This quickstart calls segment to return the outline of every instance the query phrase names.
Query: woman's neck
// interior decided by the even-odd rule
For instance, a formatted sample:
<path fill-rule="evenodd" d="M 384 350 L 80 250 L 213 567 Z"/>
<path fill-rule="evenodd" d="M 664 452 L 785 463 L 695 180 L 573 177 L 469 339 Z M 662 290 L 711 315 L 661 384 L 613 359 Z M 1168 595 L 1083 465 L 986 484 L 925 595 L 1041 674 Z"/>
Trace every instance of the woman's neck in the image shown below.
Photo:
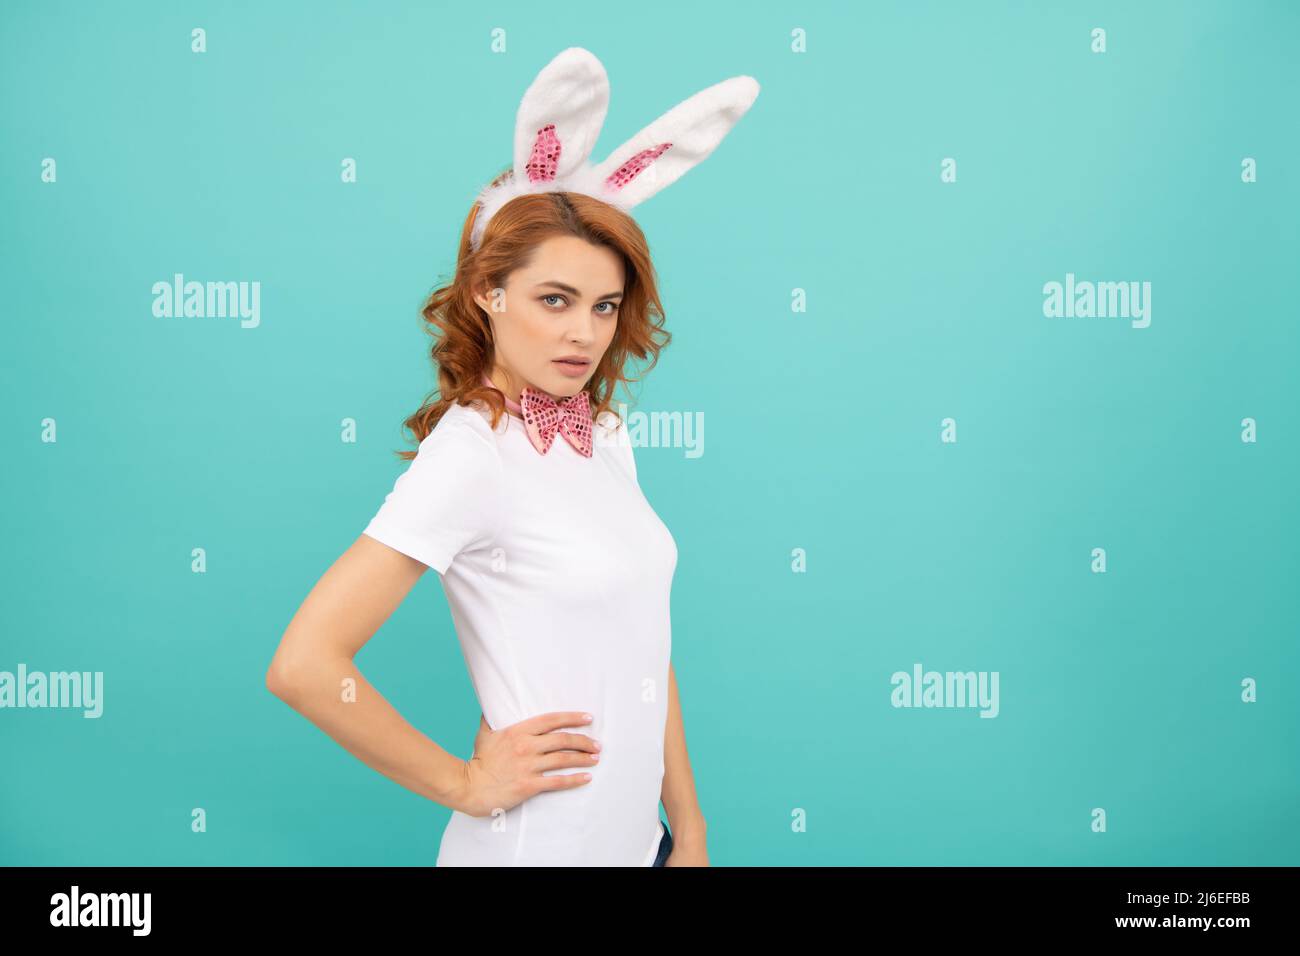
<path fill-rule="evenodd" d="M 483 377 L 483 384 L 499 389 L 505 397 L 505 403 L 508 412 L 515 417 L 521 419 L 523 418 L 522 408 L 518 401 L 518 397 L 512 397 L 506 389 L 492 381 L 491 377 L 486 372 Z"/>

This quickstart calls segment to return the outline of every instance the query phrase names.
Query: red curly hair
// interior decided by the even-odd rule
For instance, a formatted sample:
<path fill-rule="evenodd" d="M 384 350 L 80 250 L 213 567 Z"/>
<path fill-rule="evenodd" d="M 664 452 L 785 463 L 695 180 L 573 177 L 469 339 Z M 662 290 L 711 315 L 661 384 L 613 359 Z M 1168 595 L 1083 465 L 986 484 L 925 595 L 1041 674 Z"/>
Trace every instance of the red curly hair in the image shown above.
<path fill-rule="evenodd" d="M 624 365 L 630 356 L 649 361 L 643 372 L 653 369 L 661 350 L 671 342 L 671 334 L 663 328 L 664 314 L 657 290 L 657 280 L 645 236 L 635 221 L 620 209 L 583 194 L 557 191 L 523 195 L 505 204 L 487 224 L 479 250 L 471 250 L 470 236 L 478 209 L 477 202 L 464 222 L 454 278 L 431 293 L 421 311 L 427 332 L 435 339 L 430 353 L 437 370 L 438 387 L 403 424 L 419 444 L 428 435 L 453 402 L 466 405 L 478 399 L 489 406 L 494 429 L 506 410 L 501 390 L 481 384 L 490 367 L 494 350 L 488 316 L 472 297 L 474 289 L 503 287 L 509 274 L 527 263 L 537 245 L 554 235 L 572 235 L 610 249 L 622 257 L 626 276 L 614 337 L 586 386 L 591 393 L 594 420 L 611 407 L 617 384 L 638 381 L 624 376 Z M 397 456 L 409 461 L 418 453 L 414 450 L 400 450 Z M 509 168 L 495 179 L 495 184 L 513 175 Z"/>

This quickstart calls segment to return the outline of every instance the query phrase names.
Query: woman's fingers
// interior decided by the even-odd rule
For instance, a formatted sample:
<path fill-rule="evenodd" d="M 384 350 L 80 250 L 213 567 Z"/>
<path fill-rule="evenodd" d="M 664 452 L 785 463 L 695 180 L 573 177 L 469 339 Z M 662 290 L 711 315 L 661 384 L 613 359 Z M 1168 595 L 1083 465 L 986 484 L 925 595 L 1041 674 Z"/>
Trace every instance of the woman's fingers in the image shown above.
<path fill-rule="evenodd" d="M 563 729 L 587 726 L 591 722 L 584 711 L 558 711 L 535 715 L 491 733 L 483 717 L 480 730 L 487 734 L 484 746 L 484 765 L 499 769 L 498 780 L 515 790 L 512 804 L 542 791 L 577 788 L 591 781 L 591 773 L 578 772 L 546 775 L 546 771 L 597 766 L 600 743 L 588 735 Z"/>
<path fill-rule="evenodd" d="M 598 763 L 599 755 L 591 751 L 575 747 L 571 749 L 558 749 L 545 753 L 536 759 L 533 765 L 534 774 L 530 779 L 535 792 L 574 788 L 590 782 L 593 776 L 589 773 L 580 772 L 546 775 L 545 771 L 584 767 L 594 767 Z M 543 740 L 546 736 L 563 737 L 568 735 L 543 735 Z"/>
<path fill-rule="evenodd" d="M 575 788 L 591 782 L 591 773 L 576 772 L 567 774 L 539 775 L 531 778 L 534 794 L 538 792 Z"/>
<path fill-rule="evenodd" d="M 534 738 L 538 743 L 539 747 L 538 753 L 546 753 L 557 751 L 573 750 L 593 753 L 598 752 L 601 748 L 600 742 L 587 735 L 571 733 L 552 733 L 541 735 Z"/>
<path fill-rule="evenodd" d="M 520 721 L 512 726 L 519 728 L 530 734 L 543 734 L 564 728 L 575 728 L 588 725 L 591 721 L 585 712 L 569 712 L 562 711 L 543 713 Z"/>
<path fill-rule="evenodd" d="M 588 723 L 583 712 L 549 712 L 516 723 L 512 728 L 524 735 L 528 746 L 533 753 L 548 753 L 567 750 L 591 753 L 600 751 L 600 743 L 589 735 L 572 732 L 559 732 L 558 728 L 571 727 Z"/>
<path fill-rule="evenodd" d="M 574 751 L 556 751 L 537 758 L 534 765 L 536 772 L 558 769 L 577 767 L 589 767 L 597 765 L 600 756 L 594 753 Z"/>

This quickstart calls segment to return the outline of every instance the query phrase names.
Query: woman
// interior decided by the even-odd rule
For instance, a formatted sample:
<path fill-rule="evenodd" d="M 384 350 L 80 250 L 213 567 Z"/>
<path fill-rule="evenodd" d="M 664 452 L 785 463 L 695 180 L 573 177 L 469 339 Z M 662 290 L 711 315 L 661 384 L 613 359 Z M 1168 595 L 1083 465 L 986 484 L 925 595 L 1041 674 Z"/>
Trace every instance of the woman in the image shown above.
<path fill-rule="evenodd" d="M 703 160 L 757 94 L 757 87 L 728 80 L 679 105 L 596 168 L 585 163 L 608 102 L 603 69 L 589 52 L 572 47 L 553 60 L 526 93 L 516 128 L 526 139 L 513 167 L 484 189 L 464 225 L 454 281 L 432 294 L 423 313 L 434 334 L 440 396 L 406 420 L 420 446 L 363 533 L 318 582 L 290 623 L 268 673 L 268 686 L 368 765 L 451 810 L 437 865 L 708 865 L 704 817 L 696 796 L 670 654 L 670 589 L 678 558 L 676 544 L 641 492 L 626 426 L 609 408 L 629 357 L 654 361 L 668 340 L 645 236 L 626 210 Z M 430 566 L 440 577 L 482 713 L 470 760 L 460 760 L 414 729 L 363 679 L 352 659 Z M 657 168 L 658 179 L 639 175 L 677 146 L 679 154 Z M 357 688 L 340 707 L 339 685 Z M 672 134 L 645 148 L 645 134 Z M 658 817 L 661 799 L 672 831 Z"/>

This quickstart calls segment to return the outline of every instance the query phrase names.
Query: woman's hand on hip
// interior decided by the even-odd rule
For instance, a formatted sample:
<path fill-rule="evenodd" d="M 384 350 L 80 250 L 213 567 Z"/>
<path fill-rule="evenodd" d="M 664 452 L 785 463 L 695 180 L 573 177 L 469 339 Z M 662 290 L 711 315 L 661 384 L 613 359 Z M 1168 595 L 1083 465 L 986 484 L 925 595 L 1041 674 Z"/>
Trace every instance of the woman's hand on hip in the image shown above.
<path fill-rule="evenodd" d="M 493 732 L 482 715 L 472 755 L 462 768 L 463 784 L 455 808 L 472 816 L 490 816 L 497 810 L 508 810 L 539 792 L 575 788 L 590 782 L 590 775 L 575 773 L 546 775 L 544 771 L 566 768 L 596 766 L 600 744 L 588 735 L 572 732 L 560 732 L 559 728 L 579 726 L 590 722 L 582 712 L 550 712 L 531 717 Z"/>

